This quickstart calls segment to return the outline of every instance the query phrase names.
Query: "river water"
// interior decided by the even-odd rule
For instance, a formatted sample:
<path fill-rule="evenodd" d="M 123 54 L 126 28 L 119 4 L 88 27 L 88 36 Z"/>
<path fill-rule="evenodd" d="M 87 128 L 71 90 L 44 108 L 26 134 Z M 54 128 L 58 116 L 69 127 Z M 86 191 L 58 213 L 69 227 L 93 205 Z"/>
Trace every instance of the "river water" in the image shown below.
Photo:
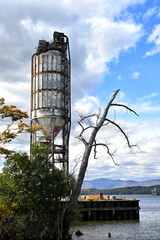
<path fill-rule="evenodd" d="M 135 198 L 140 201 L 140 221 L 101 221 L 93 222 L 95 221 L 89 222 L 78 222 L 76 226 L 73 226 L 71 230 L 73 234 L 72 240 L 105 240 L 109 239 L 114 240 L 160 240 L 160 196 L 142 195 L 131 195 L 127 196 L 124 196 L 126 199 Z M 79 237 L 75 236 L 75 232 L 78 227 L 85 235 Z M 111 234 L 111 238 L 108 238 L 108 232 L 112 233 Z"/>

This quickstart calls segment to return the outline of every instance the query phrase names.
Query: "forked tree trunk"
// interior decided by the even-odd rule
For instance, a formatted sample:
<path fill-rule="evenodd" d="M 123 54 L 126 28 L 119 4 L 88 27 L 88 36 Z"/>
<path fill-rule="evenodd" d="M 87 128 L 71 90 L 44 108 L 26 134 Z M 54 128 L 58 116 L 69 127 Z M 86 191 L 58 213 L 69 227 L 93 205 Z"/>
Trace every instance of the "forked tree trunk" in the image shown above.
<path fill-rule="evenodd" d="M 120 90 L 116 90 L 113 95 L 111 99 L 108 103 L 101 118 L 100 119 L 97 124 L 96 127 L 93 128 L 91 135 L 88 142 L 81 136 L 81 139 L 79 138 L 84 144 L 85 146 L 84 154 L 83 155 L 81 164 L 78 176 L 70 198 L 70 203 L 73 209 L 77 207 L 78 196 L 79 197 L 82 185 L 85 175 L 87 168 L 90 155 L 92 148 L 94 144 L 95 139 L 98 132 L 103 125 L 105 121 L 110 107 L 115 98 L 119 91 Z"/>
<path fill-rule="evenodd" d="M 124 108 L 132 112 L 137 115 L 138 115 L 136 112 L 127 106 L 122 104 L 117 104 L 113 103 L 113 102 L 117 95 L 119 91 L 120 90 L 115 90 L 110 100 L 105 108 L 103 113 L 101 117 L 101 113 L 84 116 L 80 115 L 81 119 L 78 123 L 81 126 L 82 130 L 78 137 L 75 138 L 77 138 L 81 141 L 82 141 L 85 147 L 85 149 L 82 158 L 78 176 L 71 194 L 70 197 L 69 201 L 66 206 L 68 210 L 69 208 L 71 212 L 72 215 L 72 210 L 76 209 L 78 206 L 78 197 L 79 197 L 82 185 L 88 165 L 88 163 L 92 148 L 94 147 L 95 156 L 96 158 L 96 146 L 105 146 L 107 150 L 107 152 L 112 159 L 114 161 L 112 152 L 111 154 L 109 148 L 108 144 L 102 143 L 97 143 L 96 140 L 96 136 L 101 127 L 105 126 L 108 124 L 114 125 L 121 133 L 125 138 L 127 142 L 128 147 L 137 146 L 135 145 L 131 145 L 127 135 L 126 134 L 120 126 L 114 121 L 107 118 L 107 115 L 111 106 L 120 107 Z M 94 116 L 97 120 L 95 125 L 94 127 L 88 119 L 89 127 L 84 127 L 82 123 L 83 120 L 87 119 Z M 92 127 L 92 131 L 88 141 L 83 137 L 83 133 L 89 128 L 91 129 Z M 69 221 L 68 227 L 70 226 L 70 222 Z M 69 232 L 69 227 L 68 230 Z M 65 240 L 67 239 L 66 237 Z"/>

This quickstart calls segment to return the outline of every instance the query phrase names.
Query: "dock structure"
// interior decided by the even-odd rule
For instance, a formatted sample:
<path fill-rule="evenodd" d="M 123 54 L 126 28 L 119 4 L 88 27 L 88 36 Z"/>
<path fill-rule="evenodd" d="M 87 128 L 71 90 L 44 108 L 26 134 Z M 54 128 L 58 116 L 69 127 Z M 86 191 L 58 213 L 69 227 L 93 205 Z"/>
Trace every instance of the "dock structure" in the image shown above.
<path fill-rule="evenodd" d="M 140 210 L 139 204 L 139 200 L 99 200 L 95 201 L 91 200 L 80 200 L 82 201 L 78 201 L 79 205 L 79 209 L 82 217 L 81 220 L 85 221 L 100 220 L 139 220 L 139 208 Z"/>

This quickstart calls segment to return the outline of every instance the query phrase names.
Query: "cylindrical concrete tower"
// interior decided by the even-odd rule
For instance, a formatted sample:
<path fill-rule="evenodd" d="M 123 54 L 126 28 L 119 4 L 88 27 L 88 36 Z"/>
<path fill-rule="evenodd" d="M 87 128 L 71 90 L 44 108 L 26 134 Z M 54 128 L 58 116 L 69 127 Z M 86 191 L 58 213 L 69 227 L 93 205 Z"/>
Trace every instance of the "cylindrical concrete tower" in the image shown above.
<path fill-rule="evenodd" d="M 52 154 L 53 164 L 60 164 L 60 167 L 67 171 L 68 171 L 68 152 L 70 129 L 71 118 L 70 89 L 70 57 L 69 44 L 68 37 L 63 34 L 64 33 L 54 32 L 53 37 L 53 41 L 50 43 L 44 40 L 40 40 L 36 53 L 32 57 L 31 96 L 31 124 L 32 126 L 36 124 L 40 125 L 42 127 L 41 132 L 37 132 L 31 135 L 31 143 L 40 142 L 49 143 L 51 147 L 50 152 Z"/>

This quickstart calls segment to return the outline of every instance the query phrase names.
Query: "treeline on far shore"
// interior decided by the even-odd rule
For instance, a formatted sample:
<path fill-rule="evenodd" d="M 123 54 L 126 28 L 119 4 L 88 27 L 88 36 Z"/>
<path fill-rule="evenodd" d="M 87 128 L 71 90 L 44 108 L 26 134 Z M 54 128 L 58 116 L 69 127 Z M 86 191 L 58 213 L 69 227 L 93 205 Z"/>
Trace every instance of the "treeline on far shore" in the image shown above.
<path fill-rule="evenodd" d="M 156 185 L 154 186 L 144 187 L 140 186 L 132 187 L 121 188 L 111 189 L 82 189 L 81 191 L 81 195 L 98 195 L 99 193 L 103 193 L 105 195 L 132 195 L 147 194 L 151 194 L 153 189 L 155 189 L 156 188 L 158 193 L 160 193 L 160 185 Z"/>

